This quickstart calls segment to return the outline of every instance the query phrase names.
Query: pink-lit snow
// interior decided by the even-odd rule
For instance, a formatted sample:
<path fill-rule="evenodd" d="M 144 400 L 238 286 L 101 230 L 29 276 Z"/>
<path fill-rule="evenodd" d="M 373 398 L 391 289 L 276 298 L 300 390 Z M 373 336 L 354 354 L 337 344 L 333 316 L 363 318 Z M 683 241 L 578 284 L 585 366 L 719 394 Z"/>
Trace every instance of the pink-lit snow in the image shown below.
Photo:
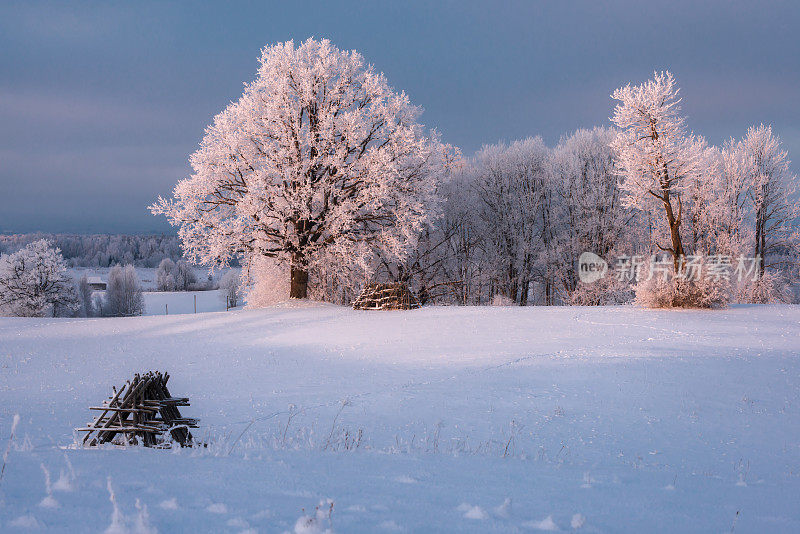
<path fill-rule="evenodd" d="M 724 311 L 654 311 L 628 307 L 431 307 L 405 312 L 360 312 L 336 306 L 309 304 L 255 310 L 112 319 L 44 319 L 0 318 L 0 448 L 5 452 L 15 413 L 21 415 L 0 486 L 0 531 L 43 529 L 59 532 L 243 532 L 505 532 L 547 530 L 594 532 L 800 532 L 800 309 L 795 306 L 738 306 Z M 73 429 L 91 420 L 90 410 L 133 373 L 152 369 L 169 371 L 172 394 L 192 398 L 185 415 L 202 419 L 195 437 L 208 443 L 207 448 L 167 450 L 129 449 L 80 450 L 73 447 Z"/>

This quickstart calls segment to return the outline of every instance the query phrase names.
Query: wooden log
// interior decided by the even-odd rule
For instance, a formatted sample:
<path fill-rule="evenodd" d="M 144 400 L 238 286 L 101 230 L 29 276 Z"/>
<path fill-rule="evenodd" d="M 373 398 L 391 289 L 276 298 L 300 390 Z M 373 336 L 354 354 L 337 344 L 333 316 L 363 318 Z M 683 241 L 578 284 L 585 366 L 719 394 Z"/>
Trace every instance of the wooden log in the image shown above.
<path fill-rule="evenodd" d="M 150 399 L 144 401 L 144 405 L 151 404 L 156 404 L 160 405 L 167 404 L 171 404 L 188 403 L 190 399 L 185 397 L 183 398 L 177 398 L 167 397 L 160 399 L 156 400 Z"/>
<path fill-rule="evenodd" d="M 113 398 L 112 397 L 111 403 L 115 402 L 119 397 L 121 393 L 125 390 L 126 386 L 127 385 L 123 384 L 119 391 L 117 391 Z M 84 438 L 81 444 L 85 444 L 87 440 L 91 435 L 91 433 L 88 433 Z M 103 417 L 107 411 L 105 412 L 99 416 L 99 419 Z"/>
<path fill-rule="evenodd" d="M 146 378 L 142 380 L 137 373 L 119 407 L 134 406 L 135 395 L 149 384 L 150 380 Z M 97 439 L 99 443 L 110 441 L 117 432 L 112 430 L 108 431 L 100 430 L 97 435 Z M 123 424 L 127 416 L 123 417 L 124 412 L 115 411 L 112 414 L 105 426 L 109 426 L 115 419 L 119 419 Z"/>
<path fill-rule="evenodd" d="M 143 428 L 139 426 L 129 426 L 125 427 L 109 427 L 108 430 L 110 431 L 114 431 L 114 433 L 127 432 L 140 432 L 159 433 L 163 433 L 165 429 L 149 428 Z M 77 428 L 76 431 L 94 431 L 99 429 L 92 427 L 85 427 L 81 428 Z"/>
<path fill-rule="evenodd" d="M 171 436 L 183 446 L 189 445 L 193 437 L 187 428 L 175 428 L 170 431 Z M 167 404 L 161 408 L 160 413 L 162 418 L 166 422 L 182 418 L 180 413 L 176 405 Z M 160 391 L 157 392 L 158 396 L 163 397 L 159 400 L 173 399 L 165 383 L 161 385 Z M 188 405 L 188 398 L 184 398 L 186 403 L 182 405 Z"/>
<path fill-rule="evenodd" d="M 97 426 L 92 423 L 87 423 L 84 428 L 90 428 L 96 430 L 111 431 L 115 431 L 121 428 L 133 428 L 138 427 L 164 431 L 166 427 L 160 423 L 156 424 L 150 423 L 144 423 L 134 424 L 131 422 L 121 424 L 119 423 L 107 426 Z"/>
<path fill-rule="evenodd" d="M 95 420 L 85 424 L 87 427 L 91 427 L 99 431 L 102 430 L 111 430 L 117 427 L 124 426 L 137 426 L 141 425 L 154 427 L 158 427 L 164 424 L 162 421 L 157 421 L 152 419 L 146 420 L 140 420 L 138 423 L 131 420 L 125 421 L 112 421 L 112 424 L 108 424 L 109 420 L 108 418 L 101 420 Z"/>
<path fill-rule="evenodd" d="M 131 408 L 111 407 L 89 407 L 90 410 L 106 411 L 131 412 L 136 412 L 157 413 L 158 411 L 157 409 L 149 407 L 140 406 L 140 407 Z"/>
<path fill-rule="evenodd" d="M 182 418 L 176 418 L 168 420 L 160 419 L 152 419 L 151 421 L 167 423 L 176 424 L 185 424 L 189 423 L 191 424 L 195 424 L 200 420 L 193 418 L 180 417 Z"/>

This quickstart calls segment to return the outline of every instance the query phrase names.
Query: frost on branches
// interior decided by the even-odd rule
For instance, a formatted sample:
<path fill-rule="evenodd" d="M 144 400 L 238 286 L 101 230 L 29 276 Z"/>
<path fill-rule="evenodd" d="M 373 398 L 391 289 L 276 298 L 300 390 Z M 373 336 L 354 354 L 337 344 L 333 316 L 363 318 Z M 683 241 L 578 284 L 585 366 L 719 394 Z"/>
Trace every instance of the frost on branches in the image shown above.
<path fill-rule="evenodd" d="M 160 198 L 150 208 L 153 213 L 166 215 L 172 224 L 180 227 L 179 236 L 187 256 L 196 263 L 222 265 L 239 256 L 244 257 L 245 271 L 259 258 L 270 257 L 290 268 L 290 297 L 306 298 L 309 273 L 338 271 L 341 265 L 359 265 L 368 273 L 379 250 L 381 256 L 401 260 L 415 244 L 415 240 L 435 212 L 437 204 L 436 183 L 443 172 L 449 147 L 440 142 L 435 132 L 427 133 L 417 121 L 421 110 L 411 104 L 405 92 L 397 93 L 357 52 L 339 50 L 328 41 L 308 39 L 298 47 L 291 41 L 263 48 L 255 81 L 245 85 L 244 94 L 213 119 L 198 150 L 189 158 L 195 174 L 179 182 L 171 199 Z"/>
<path fill-rule="evenodd" d="M 678 90 L 670 73 L 666 72 L 639 86 L 620 88 L 611 96 L 619 101 L 612 119 L 622 130 L 611 144 L 616 152 L 615 164 L 621 178 L 620 187 L 625 192 L 624 203 L 644 214 L 650 224 L 650 253 L 669 252 L 674 266 L 672 280 L 648 280 L 637 285 L 637 301 L 653 307 L 719 307 L 734 299 L 747 302 L 772 302 L 792 299 L 786 285 L 796 276 L 799 238 L 796 227 L 799 211 L 792 199 L 795 191 L 786 153 L 768 126 L 752 127 L 742 141 L 731 140 L 722 148 L 708 147 L 703 139 L 687 134 L 679 109 Z M 689 255 L 703 256 L 752 257 L 757 261 L 755 277 L 738 280 L 731 284 L 713 279 L 689 280 L 682 271 Z"/>
<path fill-rule="evenodd" d="M 585 251 L 590 251 L 604 258 L 613 258 L 634 253 L 643 239 L 638 213 L 622 205 L 622 193 L 614 165 L 614 153 L 610 145 L 618 133 L 612 128 L 595 128 L 591 130 L 581 129 L 560 141 L 551 158 L 553 198 L 552 209 L 556 223 L 552 234 L 549 271 L 553 274 L 554 282 L 563 302 L 581 305 L 619 304 L 631 300 L 630 285 L 614 276 L 608 276 L 591 284 L 580 283 L 575 260 Z"/>
<path fill-rule="evenodd" d="M 180 260 L 176 263 L 168 258 L 164 258 L 160 263 L 156 271 L 156 286 L 159 291 L 189 291 L 197 287 L 197 278 L 191 266 L 184 260 Z"/>
<path fill-rule="evenodd" d="M 476 155 L 473 164 L 475 194 L 478 229 L 484 238 L 484 245 L 491 259 L 490 266 L 494 267 L 490 280 L 497 288 L 497 292 L 511 301 L 517 301 L 524 306 L 528 301 L 530 288 L 537 264 L 541 264 L 549 244 L 549 223 L 546 210 L 548 205 L 547 173 L 548 151 L 541 138 L 537 137 L 514 142 L 510 145 L 500 144 L 483 147 Z"/>
<path fill-rule="evenodd" d="M 240 275 L 234 270 L 228 270 L 219 281 L 220 297 L 226 301 L 226 306 L 233 308 L 238 306 L 242 293 L 240 285 Z"/>
<path fill-rule="evenodd" d="M 640 281 L 636 289 L 637 301 L 652 307 L 723 307 L 728 301 L 728 286 L 714 281 L 702 282 L 689 279 L 682 272 L 686 256 L 694 254 L 706 255 L 719 253 L 718 233 L 713 214 L 718 203 L 715 192 L 719 171 L 718 151 L 707 146 L 703 138 L 687 133 L 684 119 L 680 114 L 679 90 L 671 73 L 654 73 L 654 78 L 638 86 L 627 85 L 613 92 L 612 97 L 620 102 L 615 108 L 612 120 L 621 130 L 611 144 L 615 152 L 615 162 L 625 205 L 642 213 L 650 225 L 651 253 L 668 252 L 672 261 L 672 273 L 668 279 Z"/>
<path fill-rule="evenodd" d="M 518 304 L 573 304 L 594 305 L 624 302 L 631 299 L 629 284 L 610 277 L 591 285 L 579 283 L 576 261 L 583 251 L 592 251 L 607 258 L 636 252 L 643 233 L 636 223 L 636 213 L 623 206 L 610 144 L 617 132 L 607 128 L 579 130 L 563 138 L 555 148 L 547 148 L 539 137 L 509 143 L 485 146 L 461 166 L 447 186 L 446 202 L 438 227 L 446 240 L 436 251 L 443 254 L 439 284 L 451 282 L 450 300 L 462 304 L 483 304 L 495 302 L 512 302 Z"/>
<path fill-rule="evenodd" d="M 102 307 L 102 313 L 107 316 L 118 317 L 125 317 L 142 315 L 145 309 L 143 295 L 140 282 L 134 267 L 130 265 L 122 266 L 116 265 L 109 271 L 107 287 Z"/>
<path fill-rule="evenodd" d="M 70 315 L 78 309 L 78 299 L 72 280 L 67 273 L 65 263 L 58 249 L 51 247 L 47 240 L 38 240 L 12 254 L 0 255 L 0 314 L 5 315 L 33 317 L 41 317 L 47 315 Z"/>
<path fill-rule="evenodd" d="M 797 280 L 797 258 L 800 251 L 800 237 L 797 227 L 800 211 L 796 201 L 797 193 L 797 177 L 790 172 L 788 154 L 781 147 L 780 139 L 772 133 L 772 127 L 762 125 L 750 128 L 745 138 L 738 142 L 731 140 L 722 150 L 723 168 L 718 198 L 724 203 L 722 211 L 727 217 L 722 218 L 718 226 L 728 232 L 736 246 L 732 247 L 734 253 L 750 256 L 758 259 L 757 276 L 753 283 L 743 285 L 737 288 L 737 296 L 740 301 L 759 303 L 791 300 L 787 284 Z"/>
<path fill-rule="evenodd" d="M 612 98 L 620 102 L 615 108 L 612 121 L 621 130 L 611 144 L 616 153 L 616 163 L 621 180 L 620 187 L 626 193 L 624 200 L 626 205 L 646 212 L 661 211 L 661 217 L 666 223 L 667 247 L 656 241 L 658 248 L 671 254 L 676 274 L 679 268 L 680 258 L 686 254 L 680 228 L 684 220 L 684 193 L 692 180 L 702 175 L 705 140 L 686 134 L 685 119 L 680 116 L 678 90 L 671 73 L 655 73 L 654 78 L 638 86 L 627 85 L 614 91 Z"/>

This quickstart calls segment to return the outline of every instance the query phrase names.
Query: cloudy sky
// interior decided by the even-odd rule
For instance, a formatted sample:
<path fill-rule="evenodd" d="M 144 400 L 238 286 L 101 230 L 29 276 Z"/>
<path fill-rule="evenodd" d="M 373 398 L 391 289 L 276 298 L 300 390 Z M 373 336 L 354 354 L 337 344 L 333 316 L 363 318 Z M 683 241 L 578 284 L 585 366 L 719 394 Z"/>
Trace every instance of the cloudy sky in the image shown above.
<path fill-rule="evenodd" d="M 689 127 L 715 143 L 743 135 L 751 124 L 771 123 L 800 170 L 800 2 L 640 2 L 587 1 L 581 2 L 296 2 L 200 3 L 96 2 L 44 3 L 6 0 L 0 6 L 0 232 L 132 232 L 171 231 L 164 220 L 151 216 L 144 207 L 188 174 L 187 156 L 195 149 L 213 115 L 241 94 L 243 82 L 253 78 L 260 48 L 283 40 L 328 37 L 340 48 L 359 50 L 398 89 L 404 89 L 425 111 L 421 120 L 469 155 L 483 144 L 539 134 L 552 145 L 561 135 L 581 127 L 608 125 L 613 105 L 608 95 L 618 86 L 647 79 L 654 70 L 671 69 L 681 86 Z"/>

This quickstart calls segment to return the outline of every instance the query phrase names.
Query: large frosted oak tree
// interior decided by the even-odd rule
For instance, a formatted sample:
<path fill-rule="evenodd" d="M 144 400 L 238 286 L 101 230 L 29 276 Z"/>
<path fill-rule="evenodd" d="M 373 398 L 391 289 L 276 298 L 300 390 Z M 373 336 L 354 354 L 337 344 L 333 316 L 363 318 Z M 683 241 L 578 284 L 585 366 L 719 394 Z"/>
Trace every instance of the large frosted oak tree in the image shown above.
<path fill-rule="evenodd" d="M 447 146 L 440 142 L 435 132 L 427 133 L 418 120 L 421 110 L 411 104 L 406 94 L 392 90 L 382 73 L 376 73 L 357 52 L 339 50 L 328 41 L 309 39 L 296 48 L 292 41 L 263 48 L 255 80 L 245 85 L 244 94 L 213 119 L 198 150 L 189 158 L 195 173 L 178 183 L 171 199 L 160 198 L 150 207 L 154 214 L 164 214 L 177 227 L 186 255 L 196 262 L 221 265 L 240 255 L 248 263 L 265 256 L 290 264 L 291 298 L 306 298 L 309 274 L 318 262 L 344 256 L 365 258 L 378 249 L 383 256 L 401 259 L 414 244 L 415 237 L 431 218 L 437 207 L 436 184 L 443 170 Z"/>

